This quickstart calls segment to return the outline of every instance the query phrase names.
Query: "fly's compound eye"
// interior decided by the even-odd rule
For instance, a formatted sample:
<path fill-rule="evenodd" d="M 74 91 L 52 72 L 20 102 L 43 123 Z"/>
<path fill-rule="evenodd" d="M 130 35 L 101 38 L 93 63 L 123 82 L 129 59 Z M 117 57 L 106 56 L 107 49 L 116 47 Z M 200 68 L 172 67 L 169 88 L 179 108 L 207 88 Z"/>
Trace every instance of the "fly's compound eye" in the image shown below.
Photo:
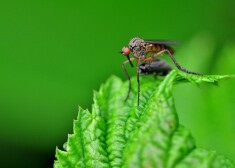
<path fill-rule="evenodd" d="M 130 48 L 126 47 L 123 47 L 121 53 L 126 56 L 129 56 L 130 52 Z"/>
<path fill-rule="evenodd" d="M 133 66 L 133 65 L 129 56 L 130 52 L 131 52 L 129 47 L 123 47 L 121 52 L 119 52 L 126 56 L 129 61 L 129 62 L 132 68 Z"/>

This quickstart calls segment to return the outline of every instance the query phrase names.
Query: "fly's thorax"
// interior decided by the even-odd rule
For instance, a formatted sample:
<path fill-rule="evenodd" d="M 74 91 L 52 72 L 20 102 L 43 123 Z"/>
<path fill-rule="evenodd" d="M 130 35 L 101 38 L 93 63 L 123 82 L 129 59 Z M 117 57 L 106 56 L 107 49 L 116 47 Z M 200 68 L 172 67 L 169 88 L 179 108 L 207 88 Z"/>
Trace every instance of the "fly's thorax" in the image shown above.
<path fill-rule="evenodd" d="M 131 40 L 129 43 L 129 47 L 131 51 L 135 57 L 140 57 L 144 58 L 146 54 L 146 44 L 144 40 L 137 37 L 136 37 L 132 39 Z"/>

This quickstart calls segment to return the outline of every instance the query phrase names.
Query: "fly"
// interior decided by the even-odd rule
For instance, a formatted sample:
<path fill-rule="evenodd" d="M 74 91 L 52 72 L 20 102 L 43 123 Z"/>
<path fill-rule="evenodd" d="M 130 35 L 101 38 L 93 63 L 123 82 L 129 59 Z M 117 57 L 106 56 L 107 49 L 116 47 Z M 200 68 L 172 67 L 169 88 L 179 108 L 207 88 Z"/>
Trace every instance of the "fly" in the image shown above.
<path fill-rule="evenodd" d="M 144 63 L 140 64 L 139 69 L 139 74 L 142 75 L 147 75 L 162 76 L 166 76 L 172 69 L 170 65 L 168 63 L 161 59 L 157 59 L 153 60 L 154 61 L 148 63 Z"/>
<path fill-rule="evenodd" d="M 127 60 L 122 63 L 122 67 L 127 78 L 128 78 L 129 82 L 129 86 L 127 95 L 125 100 L 126 102 L 129 97 L 129 96 L 131 88 L 131 82 L 130 77 L 125 67 L 125 64 L 129 63 L 133 67 L 132 61 L 136 60 L 136 69 L 138 88 L 138 98 L 137 105 L 139 105 L 140 89 L 140 83 L 139 78 L 141 66 L 146 65 L 143 63 L 148 63 L 155 62 L 156 58 L 160 56 L 165 53 L 169 56 L 177 68 L 182 71 L 189 74 L 201 75 L 202 74 L 196 72 L 190 71 L 180 66 L 180 65 L 176 60 L 173 55 L 175 51 L 174 50 L 173 48 L 168 45 L 177 45 L 180 43 L 176 41 L 160 40 L 144 40 L 137 37 L 136 37 L 132 39 L 131 39 L 128 46 L 124 46 L 122 49 L 121 53 L 126 56 L 128 60 Z M 129 55 L 132 53 L 133 57 L 131 59 Z"/>

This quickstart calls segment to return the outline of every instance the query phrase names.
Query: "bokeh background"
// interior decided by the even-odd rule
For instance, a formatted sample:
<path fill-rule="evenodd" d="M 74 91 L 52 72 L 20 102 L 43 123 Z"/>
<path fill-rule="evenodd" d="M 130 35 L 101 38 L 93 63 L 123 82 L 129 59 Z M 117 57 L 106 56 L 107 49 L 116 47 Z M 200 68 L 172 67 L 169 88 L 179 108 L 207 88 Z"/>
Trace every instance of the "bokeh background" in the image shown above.
<path fill-rule="evenodd" d="M 81 1 L 69 0 L 65 1 L 57 0 L 9 0 L 0 2 L 0 167 L 53 167 L 56 146 L 61 148 L 67 138 L 67 134 L 72 132 L 72 121 L 77 117 L 77 105 L 91 109 L 93 90 L 98 90 L 100 84 L 113 74 L 125 79 L 120 63 L 126 58 L 118 53 L 124 45 L 127 45 L 130 39 L 137 36 L 147 39 L 168 39 L 181 41 L 182 45 L 176 47 L 176 57 L 183 67 L 206 74 L 235 74 L 235 15 L 234 11 L 235 1 L 231 0 L 199 0 L 157 1 L 153 0 L 147 1 Z M 183 84 L 175 86 L 175 100 L 181 123 L 191 130 L 199 147 L 215 150 L 235 161 L 235 79 L 222 81 L 219 87 L 208 85 L 203 85 L 199 88 L 189 84 Z M 128 69 L 133 76 L 136 70 Z"/>

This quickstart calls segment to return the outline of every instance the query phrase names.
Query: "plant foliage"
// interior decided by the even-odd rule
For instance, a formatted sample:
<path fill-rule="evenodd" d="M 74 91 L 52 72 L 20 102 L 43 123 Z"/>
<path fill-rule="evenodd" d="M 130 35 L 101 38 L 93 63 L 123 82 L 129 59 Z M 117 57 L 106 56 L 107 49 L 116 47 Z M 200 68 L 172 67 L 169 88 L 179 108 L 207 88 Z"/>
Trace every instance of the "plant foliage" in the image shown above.
<path fill-rule="evenodd" d="M 140 105 L 137 107 L 137 85 L 135 77 L 132 80 L 132 88 L 128 102 L 123 102 L 127 93 L 128 83 L 122 81 L 117 77 L 113 76 L 100 88 L 99 92 L 94 92 L 94 102 L 91 112 L 79 108 L 77 120 L 74 121 L 74 133 L 68 136 L 68 140 L 64 151 L 56 149 L 56 160 L 54 164 L 54 168 L 73 168 L 92 167 L 90 168 L 131 167 L 137 168 L 146 167 L 171 168 L 202 167 L 234 167 L 232 161 L 214 151 L 197 148 L 195 141 L 191 134 L 184 126 L 179 123 L 179 119 L 177 115 L 172 94 L 173 85 L 188 81 L 197 85 L 204 82 L 208 83 L 217 84 L 220 79 L 231 77 L 227 75 L 222 76 L 218 75 L 202 75 L 204 76 L 191 75 L 174 70 L 164 78 L 155 79 L 151 76 L 145 76 L 141 77 L 141 86 Z"/>

